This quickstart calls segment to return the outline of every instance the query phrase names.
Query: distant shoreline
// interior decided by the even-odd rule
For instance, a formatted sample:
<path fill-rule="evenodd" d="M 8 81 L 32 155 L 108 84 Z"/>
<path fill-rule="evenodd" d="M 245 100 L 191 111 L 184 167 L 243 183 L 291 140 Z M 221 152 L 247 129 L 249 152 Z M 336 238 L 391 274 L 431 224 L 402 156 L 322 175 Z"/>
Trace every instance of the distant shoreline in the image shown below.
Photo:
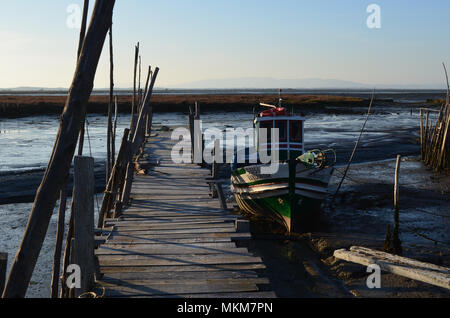
<path fill-rule="evenodd" d="M 261 102 L 277 104 L 279 98 L 277 94 L 191 94 L 178 95 L 172 94 L 167 95 L 163 94 L 155 94 L 152 98 L 151 103 L 155 112 L 188 112 L 188 105 L 194 105 L 195 102 L 199 102 L 201 107 L 201 112 L 222 111 L 250 111 Z M 66 100 L 66 96 L 48 95 L 39 95 L 35 96 L 27 95 L 0 95 L 0 117 L 21 117 L 37 115 L 56 114 L 61 114 L 64 105 Z M 296 110 L 303 111 L 325 111 L 327 107 L 343 107 L 368 106 L 368 99 L 360 97 L 324 95 L 286 94 L 282 96 L 283 98 L 283 105 L 287 107 L 293 106 Z M 89 101 L 88 110 L 89 113 L 106 113 L 109 101 L 109 96 L 103 95 L 92 95 Z M 117 95 L 118 103 L 118 109 L 120 113 L 129 113 L 131 109 L 131 96 L 125 95 Z"/>
<path fill-rule="evenodd" d="M 279 96 L 271 90 L 250 90 L 244 93 L 238 90 L 199 90 L 193 95 L 192 91 L 172 90 L 167 93 L 163 91 L 154 92 L 151 103 L 155 112 L 188 112 L 188 106 L 199 101 L 202 112 L 230 111 L 237 112 L 241 111 L 250 112 L 261 102 L 277 104 Z M 316 113 L 360 113 L 362 109 L 368 106 L 371 93 L 367 91 L 343 90 L 315 91 L 311 90 L 300 93 L 296 90 L 282 90 L 283 105 L 289 108 L 293 107 L 297 112 Z M 23 117 L 41 115 L 61 114 L 67 95 L 47 92 L 47 96 L 34 91 L 32 92 L 15 92 L 9 95 L 3 95 L 0 91 L 0 117 L 8 118 Z M 426 100 L 442 98 L 444 91 L 436 90 L 413 91 L 391 90 L 376 93 L 376 102 L 387 107 L 397 106 L 401 107 L 407 104 L 424 104 Z M 96 91 L 91 96 L 88 107 L 88 113 L 107 114 L 109 95 Z M 129 113 L 131 109 L 131 95 L 125 91 L 118 91 L 118 112 L 123 113 Z"/>

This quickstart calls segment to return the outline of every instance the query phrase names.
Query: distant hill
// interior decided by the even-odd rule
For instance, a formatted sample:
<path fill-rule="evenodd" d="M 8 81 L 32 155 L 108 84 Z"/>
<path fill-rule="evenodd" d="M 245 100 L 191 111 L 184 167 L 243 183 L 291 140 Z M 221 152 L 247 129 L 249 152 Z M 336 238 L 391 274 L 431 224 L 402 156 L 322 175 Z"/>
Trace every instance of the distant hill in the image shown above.
<path fill-rule="evenodd" d="M 208 79 L 182 83 L 173 85 L 156 86 L 155 90 L 176 89 L 225 89 L 276 89 L 280 88 L 287 89 L 345 89 L 343 90 L 353 89 L 357 90 L 362 89 L 392 89 L 396 90 L 425 89 L 446 89 L 445 83 L 417 84 L 366 84 L 343 80 L 335 79 L 306 78 L 304 79 L 280 79 L 265 77 L 242 77 L 240 78 Z M 11 92 L 19 93 L 22 92 L 35 92 L 39 93 L 52 92 L 59 92 L 66 93 L 69 89 L 60 87 L 55 88 L 25 87 L 7 88 L 0 88 L 0 93 Z M 94 92 L 108 92 L 110 88 L 94 88 Z M 129 92 L 132 88 L 123 88 L 115 87 L 115 91 Z"/>
<path fill-rule="evenodd" d="M 404 85 L 400 84 L 368 84 L 336 79 L 324 79 L 316 78 L 294 79 L 256 78 L 258 77 L 246 77 L 243 78 L 208 79 L 166 86 L 167 88 L 172 89 L 176 88 L 183 89 L 274 89 L 279 88 L 290 89 L 370 89 L 374 88 L 379 89 L 441 89 L 445 88 L 445 83 L 419 84 L 410 84 Z"/>

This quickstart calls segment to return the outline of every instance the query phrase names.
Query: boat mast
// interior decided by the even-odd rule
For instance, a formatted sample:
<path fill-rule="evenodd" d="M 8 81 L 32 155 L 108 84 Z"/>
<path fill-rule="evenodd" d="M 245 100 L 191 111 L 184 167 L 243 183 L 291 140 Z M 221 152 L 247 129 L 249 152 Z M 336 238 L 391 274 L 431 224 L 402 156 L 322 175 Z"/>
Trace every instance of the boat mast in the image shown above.
<path fill-rule="evenodd" d="M 281 103 L 282 103 L 281 93 L 282 89 L 280 87 L 278 91 L 279 95 L 278 107 L 282 107 Z"/>

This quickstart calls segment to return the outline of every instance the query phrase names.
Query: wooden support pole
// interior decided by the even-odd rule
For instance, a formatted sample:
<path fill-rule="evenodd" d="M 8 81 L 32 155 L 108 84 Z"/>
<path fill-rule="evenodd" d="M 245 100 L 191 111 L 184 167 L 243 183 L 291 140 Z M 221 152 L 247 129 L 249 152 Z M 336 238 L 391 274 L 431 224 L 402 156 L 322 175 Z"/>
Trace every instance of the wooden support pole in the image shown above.
<path fill-rule="evenodd" d="M 146 82 L 144 89 L 143 99 L 142 103 L 144 103 L 144 99 L 147 94 L 149 86 L 150 81 L 152 77 L 152 73 L 153 73 L 150 65 L 148 68 L 148 72 Z"/>
<path fill-rule="evenodd" d="M 399 208 L 399 178 L 400 170 L 401 156 L 399 155 L 397 155 L 395 170 L 394 191 L 394 208 L 397 209 Z"/>
<path fill-rule="evenodd" d="M 58 132 L 49 163 L 41 184 L 38 189 L 23 238 L 13 263 L 4 292 L 2 297 L 24 297 L 42 246 L 59 192 L 66 182 L 69 172 L 70 166 L 76 146 L 81 124 L 85 120 L 87 104 L 92 90 L 98 63 L 107 33 L 112 21 L 112 14 L 115 0 L 96 0 L 90 24 L 84 41 L 79 60 L 61 117 Z"/>
<path fill-rule="evenodd" d="M 58 216 L 57 230 L 55 247 L 53 261 L 53 265 L 51 287 L 51 291 L 50 298 L 58 298 L 58 291 L 60 271 L 61 258 L 62 246 L 64 236 L 65 228 L 65 217 L 67 197 L 66 187 L 62 187 L 64 188 L 60 192 L 60 198 Z"/>
<path fill-rule="evenodd" d="M 395 170 L 394 193 L 394 226 L 392 239 L 393 249 L 392 251 L 394 254 L 401 255 L 402 251 L 401 242 L 399 236 L 399 180 L 400 168 L 401 156 L 397 154 L 397 158 Z"/>
<path fill-rule="evenodd" d="M 135 113 L 137 112 L 136 107 L 136 80 L 138 63 L 139 51 L 139 41 L 135 47 L 134 70 L 133 77 L 133 87 L 132 104 L 131 113 L 130 124 L 130 128 L 131 136 L 133 136 L 135 127 Z"/>
<path fill-rule="evenodd" d="M 107 129 L 107 150 L 106 173 L 106 182 L 108 181 L 111 171 L 113 165 L 112 142 L 113 144 L 112 129 L 113 131 L 112 124 L 112 116 L 114 92 L 114 79 L 113 75 L 114 73 L 113 50 L 112 28 L 112 24 L 109 30 L 109 49 L 110 71 L 110 81 L 109 102 L 108 106 Z"/>
<path fill-rule="evenodd" d="M 7 265 L 8 255 L 9 254 L 0 252 L 0 294 L 2 293 L 5 285 L 6 275 Z"/>
<path fill-rule="evenodd" d="M 199 120 L 200 118 L 200 105 L 196 100 L 195 105 L 195 119 Z"/>
<path fill-rule="evenodd" d="M 129 201 L 131 190 L 133 178 L 134 170 L 134 166 L 132 162 L 131 163 L 131 159 L 127 166 L 125 181 L 120 201 L 124 204 L 127 205 Z M 114 216 L 118 218 L 118 215 Z"/>
<path fill-rule="evenodd" d="M 224 211 L 228 211 L 225 197 L 223 191 L 222 186 L 220 182 L 216 182 L 215 185 L 216 190 L 220 201 L 221 207 Z"/>
<path fill-rule="evenodd" d="M 77 63 L 79 59 L 84 41 L 86 30 L 87 18 L 89 6 L 89 0 L 84 0 L 84 3 L 82 21 L 79 36 L 78 48 L 77 53 Z M 81 126 L 79 136 L 78 151 L 78 155 L 82 155 L 83 151 L 84 141 L 85 124 L 85 120 L 84 119 L 81 124 Z"/>
<path fill-rule="evenodd" d="M 117 128 L 118 110 L 118 103 L 117 96 L 115 96 L 115 107 L 113 124 L 112 129 L 112 133 L 111 150 L 112 164 L 114 164 L 115 160 L 115 148 L 116 134 Z"/>
<path fill-rule="evenodd" d="M 81 288 L 76 288 L 74 292 L 76 297 L 92 289 L 94 282 L 95 265 L 94 264 L 94 192 L 95 185 L 94 172 L 94 159 L 90 157 L 75 156 L 74 161 L 74 195 L 73 199 L 74 203 L 74 240 L 72 256 L 72 264 L 76 264 L 80 266 L 81 272 Z"/>
<path fill-rule="evenodd" d="M 150 85 L 146 97 L 145 95 L 144 103 L 139 114 L 136 126 L 132 140 L 132 155 L 134 156 L 137 152 L 141 146 L 145 138 L 143 130 L 145 123 L 145 116 L 148 114 L 152 114 L 152 109 L 150 105 L 150 101 L 152 96 L 153 90 L 154 85 L 159 71 L 159 67 L 156 67 L 152 77 Z"/>
<path fill-rule="evenodd" d="M 190 133 L 191 145 L 191 161 L 194 162 L 194 152 L 195 148 L 194 135 L 194 113 L 191 105 L 189 105 L 188 124 L 188 128 Z"/>
<path fill-rule="evenodd" d="M 426 112 L 425 121 L 424 136 L 424 147 L 425 157 L 427 161 L 430 159 L 430 153 L 428 148 L 428 144 L 431 143 L 431 142 L 428 130 L 429 122 L 429 111 Z"/>
<path fill-rule="evenodd" d="M 125 129 L 122 139 L 121 145 L 114 165 L 112 171 L 111 175 L 105 188 L 105 193 L 103 197 L 102 204 L 99 213 L 97 228 L 103 228 L 104 218 L 112 204 L 112 199 L 116 197 L 113 194 L 113 184 L 117 174 L 119 170 L 124 169 L 124 166 L 126 166 L 125 158 L 128 158 L 128 153 L 130 150 L 130 144 L 128 140 L 129 134 L 129 129 Z"/>
<path fill-rule="evenodd" d="M 68 228 L 66 236 L 64 252 L 63 259 L 62 268 L 61 283 L 60 298 L 64 298 L 67 297 L 67 285 L 65 284 L 66 278 L 66 271 L 70 261 L 70 256 L 72 248 L 73 230 L 74 226 L 73 215 L 73 200 L 72 200 L 69 219 L 68 226 Z"/>
<path fill-rule="evenodd" d="M 218 175 L 218 172 L 217 159 L 220 154 L 220 141 L 219 139 L 215 139 L 214 142 L 213 155 L 213 159 L 211 171 L 211 175 L 213 179 L 217 179 Z"/>
<path fill-rule="evenodd" d="M 424 140 L 423 123 L 423 111 L 421 107 L 420 110 L 420 135 L 421 153 L 421 159 L 424 160 L 425 158 L 425 154 L 424 147 L 425 145 Z"/>
<path fill-rule="evenodd" d="M 139 55 L 138 60 L 138 87 L 137 91 L 138 95 L 137 102 L 138 108 L 137 112 L 140 112 L 140 108 L 142 105 L 142 98 L 141 81 L 141 55 Z"/>
<path fill-rule="evenodd" d="M 441 168 L 441 164 L 443 168 L 444 166 L 444 157 L 446 152 L 446 148 L 448 148 L 447 144 L 447 140 L 448 132 L 450 124 L 450 110 L 447 110 L 446 115 L 447 113 L 447 118 L 443 120 L 445 123 L 445 130 L 443 134 L 443 138 L 441 146 L 438 153 L 439 154 L 438 161 L 438 169 Z M 449 165 L 447 162 L 447 166 Z M 447 108 L 449 107 L 448 105 Z"/>

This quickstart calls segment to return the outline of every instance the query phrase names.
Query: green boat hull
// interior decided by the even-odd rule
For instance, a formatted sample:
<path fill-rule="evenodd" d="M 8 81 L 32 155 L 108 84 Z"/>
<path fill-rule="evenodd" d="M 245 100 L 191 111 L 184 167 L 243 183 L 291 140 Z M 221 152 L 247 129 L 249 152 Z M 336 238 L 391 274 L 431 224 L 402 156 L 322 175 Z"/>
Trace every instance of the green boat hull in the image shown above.
<path fill-rule="evenodd" d="M 289 194 L 280 195 L 271 197 L 259 198 L 245 198 L 235 194 L 236 201 L 240 209 L 248 212 L 257 216 L 261 216 L 270 219 L 285 228 L 287 232 L 300 232 L 319 217 L 321 201 L 304 198 L 300 195 L 296 194 L 294 196 L 294 202 L 296 202 L 291 209 Z"/>

